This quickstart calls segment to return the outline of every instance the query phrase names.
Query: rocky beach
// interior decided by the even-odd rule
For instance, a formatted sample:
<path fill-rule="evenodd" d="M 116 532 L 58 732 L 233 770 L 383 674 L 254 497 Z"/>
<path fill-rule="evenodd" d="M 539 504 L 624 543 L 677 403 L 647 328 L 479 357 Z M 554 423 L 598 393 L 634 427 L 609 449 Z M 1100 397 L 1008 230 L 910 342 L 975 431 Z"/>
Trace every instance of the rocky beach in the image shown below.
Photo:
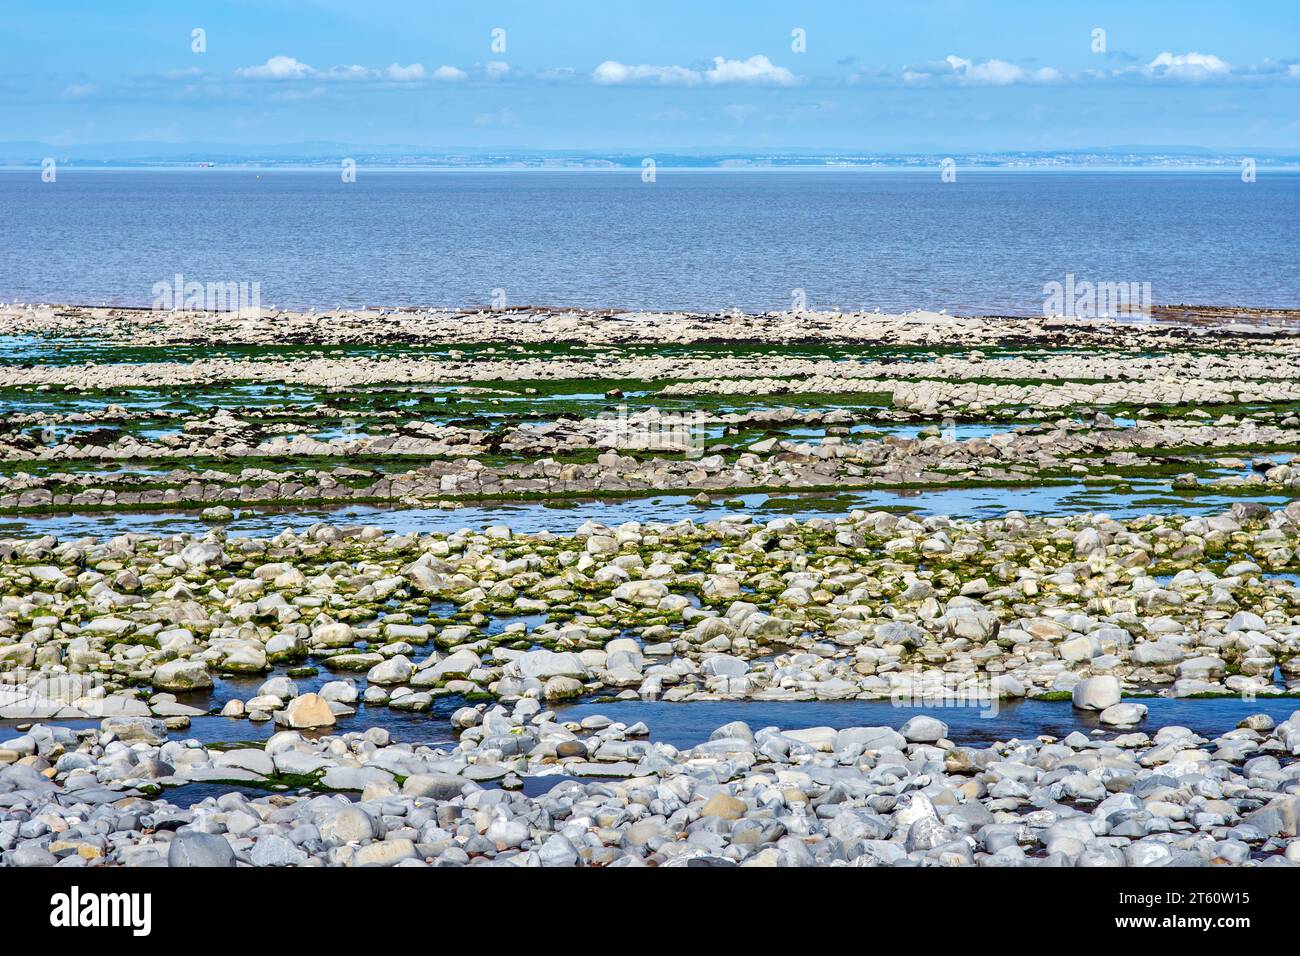
<path fill-rule="evenodd" d="M 0 305 L 0 866 L 1294 866 L 1300 859 L 1300 333 L 1291 313 L 1132 320 L 820 312 L 695 314 L 525 309 L 223 313 Z"/>

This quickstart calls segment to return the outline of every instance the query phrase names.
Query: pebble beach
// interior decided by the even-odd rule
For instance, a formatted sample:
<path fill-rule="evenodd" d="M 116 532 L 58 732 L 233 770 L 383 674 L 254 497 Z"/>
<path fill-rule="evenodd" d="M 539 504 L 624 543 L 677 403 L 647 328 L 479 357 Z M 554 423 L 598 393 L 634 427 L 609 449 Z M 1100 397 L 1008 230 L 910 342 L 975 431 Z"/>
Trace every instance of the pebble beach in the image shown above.
<path fill-rule="evenodd" d="M 1290 314 L 1227 314 L 1155 320 L 959 317 L 945 314 L 376 310 L 235 314 L 7 304 L 0 314 L 0 866 L 1289 866 L 1300 862 L 1300 350 Z"/>

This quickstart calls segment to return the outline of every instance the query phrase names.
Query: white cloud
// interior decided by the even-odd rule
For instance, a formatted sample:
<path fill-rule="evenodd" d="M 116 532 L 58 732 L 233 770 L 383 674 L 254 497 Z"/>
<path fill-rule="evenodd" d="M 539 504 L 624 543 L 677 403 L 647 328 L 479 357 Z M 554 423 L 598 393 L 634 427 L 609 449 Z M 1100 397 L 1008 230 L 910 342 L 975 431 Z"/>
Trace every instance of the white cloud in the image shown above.
<path fill-rule="evenodd" d="M 1027 75 L 1023 68 L 999 59 L 989 59 L 979 64 L 953 55 L 949 55 L 946 60 L 952 68 L 960 84 L 967 85 L 986 85 L 1001 86 L 1023 81 Z"/>
<path fill-rule="evenodd" d="M 425 77 L 425 70 L 423 65 L 419 63 L 413 63 L 405 67 L 393 62 L 384 70 L 384 75 L 390 80 L 397 82 L 410 82 L 420 80 Z"/>
<path fill-rule="evenodd" d="M 746 60 L 728 60 L 721 57 L 714 57 L 714 67 L 704 73 L 707 81 L 714 84 L 748 84 L 752 83 L 790 86 L 797 82 L 795 75 L 788 69 L 776 66 L 764 55 L 755 55 Z"/>
<path fill-rule="evenodd" d="M 65 86 L 61 94 L 64 99 L 79 99 L 87 97 L 93 94 L 97 88 L 94 84 L 88 83 L 81 83 L 79 84 L 72 84 Z"/>
<path fill-rule="evenodd" d="M 615 61 L 608 60 L 598 65 L 591 76 L 596 83 L 607 85 L 619 85 L 641 83 L 664 85 L 696 85 L 702 81 L 699 72 L 680 66 L 629 65 Z"/>
<path fill-rule="evenodd" d="M 469 78 L 466 72 L 454 66 L 442 65 L 431 71 L 418 62 L 405 65 L 393 63 L 382 69 L 373 69 L 357 64 L 332 67 L 324 72 L 289 56 L 274 56 L 264 64 L 238 69 L 236 75 L 247 79 L 357 81 L 386 81 L 394 83 L 419 83 L 427 80 L 442 81 L 462 81 Z M 490 79 L 502 78 L 510 72 L 507 63 L 487 63 L 484 74 Z"/>
<path fill-rule="evenodd" d="M 605 61 L 598 66 L 593 74 L 593 79 L 602 84 L 652 83 L 663 85 L 695 85 L 701 81 L 698 72 L 679 66 L 627 65 L 614 61 Z"/>
<path fill-rule="evenodd" d="M 489 61 L 485 66 L 485 73 L 489 79 L 501 79 L 506 77 L 510 73 L 510 68 L 508 62 L 498 61 Z"/>
<path fill-rule="evenodd" d="M 364 81 L 378 78 L 378 72 L 359 65 L 355 65 L 333 67 L 324 74 L 316 74 L 324 79 L 346 81 Z"/>
<path fill-rule="evenodd" d="M 994 58 L 981 61 L 950 55 L 941 61 L 907 67 L 899 74 L 883 69 L 859 69 L 843 79 L 850 85 L 862 84 L 889 85 L 895 82 L 916 86 L 1002 87 L 1023 84 L 1039 84 L 1153 82 L 1180 83 L 1214 82 L 1219 83 L 1254 83 L 1289 82 L 1300 78 L 1300 64 L 1267 60 L 1252 65 L 1234 66 L 1218 56 L 1193 52 L 1178 54 L 1163 52 L 1147 63 L 1133 62 L 1137 58 L 1120 55 L 1128 65 L 1067 70 L 1049 66 L 1033 68 Z"/>
<path fill-rule="evenodd" d="M 1002 60 L 994 58 L 978 61 L 950 54 L 943 61 L 909 68 L 900 77 L 905 84 L 924 84 L 932 81 L 963 86 L 1007 86 L 1024 83 L 1057 83 L 1065 78 L 1061 71 L 1051 67 L 1045 67 L 1033 70 Z"/>
<path fill-rule="evenodd" d="M 265 64 L 241 68 L 235 71 L 237 76 L 254 79 L 272 79 L 276 80 L 299 79 L 309 76 L 315 72 L 312 67 L 289 56 L 273 56 L 267 60 Z"/>
<path fill-rule="evenodd" d="M 1169 52 L 1162 52 L 1146 66 L 1145 72 L 1154 77 L 1184 80 L 1197 80 L 1229 76 L 1232 71 L 1231 65 L 1215 55 L 1207 55 L 1194 52 L 1176 55 Z"/>
<path fill-rule="evenodd" d="M 748 84 L 793 85 L 798 82 L 797 77 L 788 69 L 774 65 L 766 56 L 756 55 L 746 60 L 731 60 L 715 56 L 712 67 L 703 71 L 676 65 L 631 65 L 611 60 L 603 61 L 592 73 L 593 82 L 604 85 L 643 84 L 673 86 L 696 86 L 706 82 L 713 85 Z"/>

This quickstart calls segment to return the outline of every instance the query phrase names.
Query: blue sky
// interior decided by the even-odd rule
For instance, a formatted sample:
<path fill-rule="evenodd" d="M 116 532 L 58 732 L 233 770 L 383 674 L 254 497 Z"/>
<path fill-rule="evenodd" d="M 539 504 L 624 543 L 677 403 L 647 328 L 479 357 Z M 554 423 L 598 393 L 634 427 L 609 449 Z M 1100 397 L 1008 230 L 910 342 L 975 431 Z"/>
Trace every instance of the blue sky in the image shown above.
<path fill-rule="evenodd" d="M 626 150 L 696 147 L 722 150 L 831 149 L 889 151 L 1059 149 L 1125 145 L 1290 148 L 1300 146 L 1300 1 L 1266 0 L 1250 3 L 1080 0 L 942 0 L 823 2 L 800 5 L 772 0 L 455 2 L 403 0 L 206 0 L 6 0 L 0 11 L 0 141 L 32 140 L 64 145 L 142 140 L 260 145 L 312 141 L 442 147 Z M 192 51 L 193 29 L 205 30 L 206 52 Z M 796 51 L 795 29 L 804 30 L 806 50 Z M 1095 51 L 1097 28 L 1104 30 L 1104 52 Z"/>

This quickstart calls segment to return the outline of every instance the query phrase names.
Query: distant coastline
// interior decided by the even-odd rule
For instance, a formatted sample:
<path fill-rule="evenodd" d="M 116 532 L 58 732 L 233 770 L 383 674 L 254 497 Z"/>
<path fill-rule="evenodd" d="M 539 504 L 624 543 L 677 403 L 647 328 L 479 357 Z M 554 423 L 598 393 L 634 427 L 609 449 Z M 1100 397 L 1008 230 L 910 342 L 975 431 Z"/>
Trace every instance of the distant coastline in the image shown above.
<path fill-rule="evenodd" d="M 338 162 L 306 164 L 236 163 L 207 166 L 189 163 L 129 164 L 116 165 L 92 164 L 82 161 L 70 161 L 60 166 L 63 172 L 189 172 L 209 174 L 240 172 L 273 172 L 318 173 L 338 176 Z M 368 173 L 449 173 L 464 172 L 487 173 L 609 173 L 638 174 L 640 169 L 629 166 L 421 165 L 370 164 L 358 161 L 358 166 Z M 1222 173 L 1237 175 L 1239 167 L 1225 163 L 1180 166 L 1172 165 L 1127 166 L 972 166 L 963 169 L 963 175 L 1031 173 Z M 930 166 L 812 165 L 695 166 L 659 165 L 659 173 L 810 173 L 833 172 L 869 173 L 932 173 L 940 167 L 938 159 Z M 1300 173 L 1300 161 L 1284 164 L 1258 164 L 1257 169 L 1264 172 Z M 23 164 L 0 164 L 0 172 L 40 172 L 40 163 Z"/>
<path fill-rule="evenodd" d="M 823 150 L 787 150 L 769 153 L 663 149 L 577 151 L 434 149 L 410 146 L 381 146 L 350 144 L 292 144 L 280 146 L 233 146 L 221 144 L 134 143 L 70 146 L 34 142 L 0 143 L 0 169 L 38 169 L 48 158 L 67 169 L 237 169 L 336 170 L 343 158 L 369 170 L 417 170 L 640 171 L 648 159 L 660 170 L 703 171 L 783 171 L 788 170 L 927 171 L 948 160 L 964 171 L 1161 171 L 1236 170 L 1247 159 L 1260 168 L 1277 170 L 1300 169 L 1300 152 L 1244 148 L 1228 150 L 1177 147 L 1047 150 L 870 152 Z"/>

